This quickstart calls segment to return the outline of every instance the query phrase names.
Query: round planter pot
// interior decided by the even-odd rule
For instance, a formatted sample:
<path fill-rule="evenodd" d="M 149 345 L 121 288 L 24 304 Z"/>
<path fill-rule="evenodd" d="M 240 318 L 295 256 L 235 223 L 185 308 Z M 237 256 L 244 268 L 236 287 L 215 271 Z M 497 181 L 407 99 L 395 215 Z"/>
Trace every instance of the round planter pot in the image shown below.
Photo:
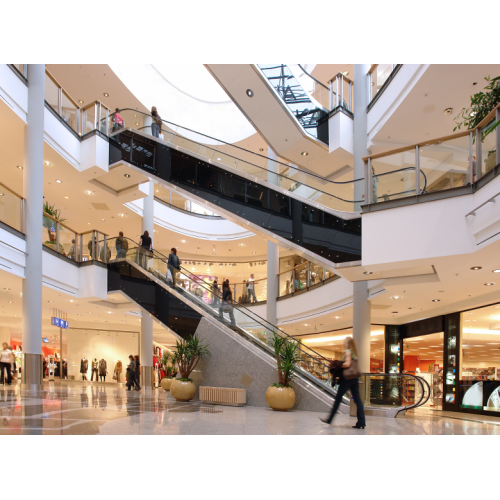
<path fill-rule="evenodd" d="M 174 379 L 170 387 L 170 391 L 172 395 L 176 400 L 181 401 L 189 401 L 195 396 L 196 392 L 196 385 L 192 382 L 181 381 L 177 379 Z"/>
<path fill-rule="evenodd" d="M 294 406 L 295 402 L 295 394 L 294 390 L 290 387 L 279 388 L 270 386 L 266 392 L 266 401 L 269 407 L 277 411 L 286 411 L 290 409 Z"/>
<path fill-rule="evenodd" d="M 166 391 L 170 391 L 172 382 L 176 379 L 164 377 L 161 381 L 161 385 L 162 389 Z"/>

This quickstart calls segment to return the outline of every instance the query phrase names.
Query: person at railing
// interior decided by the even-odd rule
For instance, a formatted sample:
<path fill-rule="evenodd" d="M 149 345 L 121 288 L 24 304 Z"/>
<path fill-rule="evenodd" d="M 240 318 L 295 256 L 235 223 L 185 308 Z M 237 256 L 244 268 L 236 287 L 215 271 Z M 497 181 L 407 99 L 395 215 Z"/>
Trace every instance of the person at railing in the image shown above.
<path fill-rule="evenodd" d="M 110 250 L 108 242 L 106 240 L 106 246 L 102 245 L 100 252 L 100 261 L 103 262 L 109 262 L 111 258 L 111 250 Z M 105 253 L 105 248 L 106 250 L 106 256 Z"/>
<path fill-rule="evenodd" d="M 253 303 L 257 302 L 257 300 L 255 290 L 255 285 L 254 274 L 251 274 L 247 284 L 248 290 L 248 303 L 250 303 L 250 299 L 253 298 Z"/>
<path fill-rule="evenodd" d="M 223 320 L 223 313 L 225 312 L 229 313 L 230 320 L 231 322 L 231 326 L 236 326 L 235 319 L 233 311 L 233 307 L 231 303 L 232 301 L 232 293 L 230 289 L 229 281 L 228 279 L 223 282 L 223 291 L 221 304 L 219 310 L 219 319 Z"/>
<path fill-rule="evenodd" d="M 374 168 L 372 164 L 372 203 L 377 203 L 378 199 L 377 188 L 378 182 L 378 178 L 376 175 Z"/>
<path fill-rule="evenodd" d="M 149 259 L 152 244 L 152 240 L 147 230 L 145 230 L 143 235 L 141 235 L 139 244 L 140 248 L 139 249 L 139 265 L 146 269 L 147 269 L 148 265 L 148 257 Z"/>
<path fill-rule="evenodd" d="M 94 241 L 94 247 L 96 252 L 98 247 L 97 237 L 94 233 L 94 240 L 90 239 L 88 242 L 88 248 L 90 256 L 90 259 L 94 259 L 95 257 L 92 251 L 93 243 Z"/>
<path fill-rule="evenodd" d="M 168 261 L 167 263 L 168 269 L 170 272 L 172 276 L 173 285 L 175 288 L 177 279 L 178 273 L 180 270 L 180 264 L 181 264 L 180 260 L 177 255 L 177 250 L 175 247 L 171 248 L 171 252 L 168 257 Z"/>
<path fill-rule="evenodd" d="M 119 232 L 119 236 L 115 241 L 115 246 L 117 254 L 117 258 L 126 258 L 126 254 L 128 250 L 128 240 L 124 238 L 124 235 L 122 231 Z"/>
<path fill-rule="evenodd" d="M 116 108 L 113 117 L 113 129 L 112 131 L 114 132 L 124 127 L 124 121 L 122 117 L 119 113 L 119 108 Z"/>
<path fill-rule="evenodd" d="M 157 109 L 154 105 L 151 110 L 151 114 L 153 118 L 152 123 L 152 136 L 159 138 L 162 130 L 162 121 L 160 116 L 157 111 Z"/>
<path fill-rule="evenodd" d="M 216 306 L 218 305 L 220 301 L 219 288 L 218 284 L 217 279 L 215 279 L 212 284 L 211 290 L 212 292 L 212 303 L 215 307 Z"/>
<path fill-rule="evenodd" d="M 73 260 L 76 260 L 76 246 L 75 239 L 72 239 L 70 248 L 67 257 Z"/>
<path fill-rule="evenodd" d="M 364 429 L 366 425 L 363 403 L 360 396 L 359 383 L 359 377 L 361 374 L 357 367 L 358 352 L 356 343 L 352 337 L 346 337 L 344 341 L 344 351 L 342 368 L 343 370 L 334 404 L 328 419 L 320 419 L 323 423 L 331 424 L 332 421 L 342 401 L 344 395 L 350 388 L 352 396 L 357 408 L 357 424 L 352 428 Z"/>

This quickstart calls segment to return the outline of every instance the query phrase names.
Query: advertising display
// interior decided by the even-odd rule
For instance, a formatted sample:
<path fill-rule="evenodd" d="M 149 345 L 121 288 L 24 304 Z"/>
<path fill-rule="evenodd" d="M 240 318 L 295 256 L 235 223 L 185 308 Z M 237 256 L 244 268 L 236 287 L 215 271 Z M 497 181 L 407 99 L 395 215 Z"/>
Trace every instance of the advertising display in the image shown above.
<path fill-rule="evenodd" d="M 478 410 L 500 412 L 500 381 L 475 381 L 465 380 L 461 382 L 460 391 L 460 408 Z"/>

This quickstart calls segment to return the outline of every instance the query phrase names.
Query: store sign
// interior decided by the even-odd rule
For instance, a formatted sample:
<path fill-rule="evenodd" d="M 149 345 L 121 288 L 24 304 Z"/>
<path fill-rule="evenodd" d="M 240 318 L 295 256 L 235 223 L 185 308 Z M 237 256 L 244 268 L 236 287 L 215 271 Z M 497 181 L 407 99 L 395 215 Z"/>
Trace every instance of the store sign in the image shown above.
<path fill-rule="evenodd" d="M 68 329 L 69 327 L 69 322 L 56 317 L 51 317 L 51 325 L 65 329 Z"/>

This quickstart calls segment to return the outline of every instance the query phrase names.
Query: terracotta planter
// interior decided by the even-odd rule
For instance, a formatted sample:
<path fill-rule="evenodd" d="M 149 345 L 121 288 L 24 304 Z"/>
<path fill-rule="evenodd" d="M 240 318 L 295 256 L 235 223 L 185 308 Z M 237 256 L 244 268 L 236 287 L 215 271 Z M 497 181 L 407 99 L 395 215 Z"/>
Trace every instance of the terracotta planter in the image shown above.
<path fill-rule="evenodd" d="M 165 377 L 161 380 L 161 385 L 162 389 L 166 391 L 170 391 L 172 382 L 176 379 L 172 378 L 169 378 Z"/>
<path fill-rule="evenodd" d="M 170 390 L 171 393 L 174 398 L 179 401 L 189 401 L 195 396 L 196 392 L 196 385 L 192 382 L 181 381 L 177 379 L 174 379 L 171 385 Z"/>
<path fill-rule="evenodd" d="M 282 388 L 272 386 L 267 389 L 266 394 L 266 401 L 269 407 L 277 411 L 286 411 L 290 409 L 294 406 L 295 402 L 295 394 L 294 390 L 290 387 L 286 387 Z"/>

